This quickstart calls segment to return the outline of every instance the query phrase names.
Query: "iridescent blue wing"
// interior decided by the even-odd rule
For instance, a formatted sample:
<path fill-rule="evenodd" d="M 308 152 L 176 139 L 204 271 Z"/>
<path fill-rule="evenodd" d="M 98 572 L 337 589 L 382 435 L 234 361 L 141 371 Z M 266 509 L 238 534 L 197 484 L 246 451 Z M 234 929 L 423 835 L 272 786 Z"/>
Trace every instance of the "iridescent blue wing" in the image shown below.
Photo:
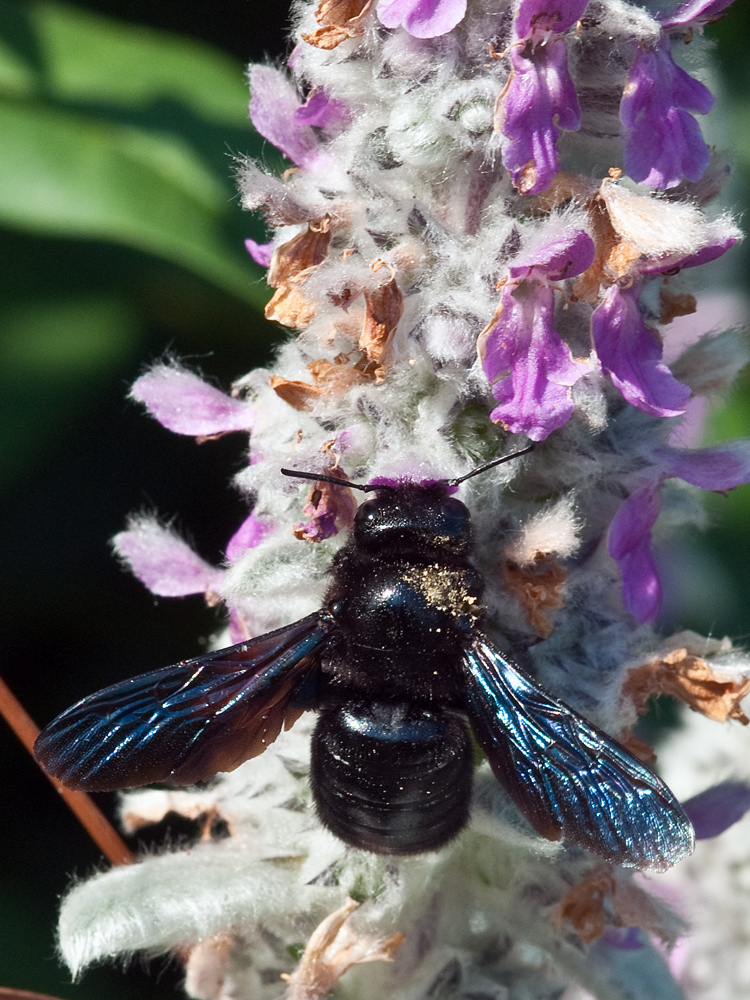
<path fill-rule="evenodd" d="M 51 722 L 39 735 L 33 751 L 44 769 L 68 787 L 88 791 L 108 791 L 162 781 L 183 785 L 210 778 L 220 771 L 232 770 L 245 760 L 259 754 L 301 714 L 294 702 L 293 693 L 318 665 L 321 651 L 332 630 L 330 614 L 322 611 L 263 636 L 112 685 L 78 702 Z"/>
<path fill-rule="evenodd" d="M 549 840 L 565 839 L 622 866 L 664 871 L 692 852 L 695 834 L 688 818 L 664 782 L 622 746 L 532 682 L 506 659 L 491 642 L 479 635 L 464 655 L 469 717 L 477 739 L 488 758 L 494 774 L 536 831 Z"/>

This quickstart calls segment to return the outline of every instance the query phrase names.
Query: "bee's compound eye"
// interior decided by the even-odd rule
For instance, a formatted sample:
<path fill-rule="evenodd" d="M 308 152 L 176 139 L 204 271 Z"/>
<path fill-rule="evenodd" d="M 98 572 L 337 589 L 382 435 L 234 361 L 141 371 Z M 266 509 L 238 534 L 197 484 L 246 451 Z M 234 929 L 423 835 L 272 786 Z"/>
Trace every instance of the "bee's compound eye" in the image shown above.
<path fill-rule="evenodd" d="M 447 514 L 457 517 L 467 518 L 469 515 L 468 510 L 462 502 L 454 497 L 448 497 L 443 501 L 442 508 Z"/>
<path fill-rule="evenodd" d="M 355 513 L 355 524 L 360 525 L 366 525 L 371 522 L 381 506 L 380 502 L 376 499 L 369 499 L 360 504 Z"/>
<path fill-rule="evenodd" d="M 448 497 L 442 503 L 440 507 L 440 518 L 442 530 L 448 535 L 455 538 L 468 537 L 470 522 L 470 513 L 464 504 L 456 498 Z"/>

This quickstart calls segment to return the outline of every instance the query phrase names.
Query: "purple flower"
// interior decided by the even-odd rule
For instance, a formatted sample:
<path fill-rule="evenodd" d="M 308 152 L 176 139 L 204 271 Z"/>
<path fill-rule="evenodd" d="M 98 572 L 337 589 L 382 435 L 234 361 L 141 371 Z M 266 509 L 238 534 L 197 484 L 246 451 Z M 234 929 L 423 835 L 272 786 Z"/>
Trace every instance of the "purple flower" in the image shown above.
<path fill-rule="evenodd" d="M 594 243 L 584 230 L 567 230 L 563 234 L 552 239 L 518 259 L 508 270 L 512 282 L 528 280 L 559 282 L 577 275 L 588 269 L 593 261 L 595 250 Z"/>
<path fill-rule="evenodd" d="M 349 113 L 345 104 L 337 99 L 328 97 L 323 89 L 319 89 L 312 92 L 305 103 L 294 112 L 294 121 L 301 126 L 312 126 L 320 128 L 329 133 L 338 131 L 339 127 L 347 123 L 349 119 Z"/>
<path fill-rule="evenodd" d="M 514 46 L 510 52 L 512 73 L 499 107 L 498 126 L 506 139 L 502 151 L 502 162 L 509 171 L 514 185 L 522 194 L 535 194 L 547 188 L 558 169 L 559 162 L 556 143 L 560 130 L 577 130 L 580 126 L 580 110 L 575 90 L 568 71 L 567 52 L 564 41 L 558 38 L 543 45 Z"/>
<path fill-rule="evenodd" d="M 720 17 L 725 10 L 734 0 L 682 0 L 675 8 L 670 15 L 658 15 L 657 18 L 666 32 L 679 28 L 692 27 L 700 27 Z"/>
<path fill-rule="evenodd" d="M 718 836 L 741 819 L 750 809 L 750 785 L 741 781 L 726 781 L 711 787 L 681 804 L 694 826 L 696 839 L 707 839 Z"/>
<path fill-rule="evenodd" d="M 268 519 L 259 518 L 252 512 L 243 522 L 228 542 L 225 550 L 227 561 L 233 562 L 250 549 L 255 547 L 269 534 L 273 527 L 273 522 Z"/>
<path fill-rule="evenodd" d="M 573 361 L 569 349 L 554 327 L 554 291 L 548 283 L 581 273 L 590 266 L 594 252 L 593 242 L 585 232 L 578 230 L 523 258 L 510 269 L 510 279 L 502 289 L 500 306 L 496 317 L 479 337 L 478 349 L 483 369 L 493 388 L 493 394 L 500 404 L 491 412 L 491 419 L 502 424 L 514 433 L 522 433 L 534 440 L 542 440 L 568 420 L 574 411 L 569 389 L 590 370 L 587 362 Z"/>
<path fill-rule="evenodd" d="M 443 35 L 451 31 L 465 16 L 468 0 L 381 0 L 377 9 L 378 18 L 385 27 L 392 28 L 402 27 L 412 35 L 418 38 L 429 38 Z"/>
<path fill-rule="evenodd" d="M 535 194 L 547 188 L 558 169 L 559 162 L 556 143 L 560 130 L 574 131 L 580 128 L 580 110 L 576 93 L 569 74 L 565 42 L 559 35 L 570 28 L 585 10 L 588 0 L 521 0 L 514 26 L 514 41 L 510 50 L 512 70 L 506 89 L 499 102 L 496 125 L 508 141 L 503 145 L 502 162 L 510 173 L 514 185 L 522 194 Z"/>
<path fill-rule="evenodd" d="M 259 244 L 251 238 L 245 239 L 245 248 L 255 261 L 261 266 L 267 268 L 270 264 L 272 258 L 274 246 L 273 242 L 263 244 Z"/>
<path fill-rule="evenodd" d="M 706 87 L 675 64 L 671 56 L 669 36 L 664 34 L 656 48 L 642 47 L 638 50 L 620 106 L 620 115 L 625 135 L 625 170 L 634 181 L 659 189 L 671 188 L 681 183 L 683 177 L 691 181 L 699 180 L 708 165 L 710 154 L 697 123 L 691 113 L 707 114 L 715 101 Z"/>
<path fill-rule="evenodd" d="M 741 238 L 738 231 L 721 226 L 717 226 L 705 245 L 687 256 L 678 253 L 674 253 L 655 259 L 641 261 L 638 266 L 638 270 L 641 275 L 655 275 L 678 269 L 685 269 L 695 267 L 719 258 L 738 242 Z"/>
<path fill-rule="evenodd" d="M 178 597 L 196 594 L 205 594 L 211 603 L 216 603 L 227 570 L 207 563 L 170 527 L 161 525 L 153 516 L 137 515 L 129 519 L 127 529 L 114 537 L 113 545 L 117 554 L 139 580 L 154 594 L 165 597 Z M 226 556 L 231 563 L 264 539 L 273 527 L 271 520 L 261 519 L 251 512 L 227 544 Z"/>
<path fill-rule="evenodd" d="M 552 33 L 559 34 L 569 30 L 583 14 L 590 0 L 520 0 L 515 23 L 515 33 L 518 39 L 543 39 Z"/>
<path fill-rule="evenodd" d="M 506 285 L 501 296 L 501 313 L 485 341 L 482 362 L 485 373 L 493 385 L 493 394 L 500 404 L 490 414 L 491 421 L 502 423 L 510 432 L 524 434 L 537 441 L 545 439 L 551 432 L 567 422 L 574 409 L 569 388 L 589 370 L 588 365 L 573 360 L 568 348 L 554 328 L 554 291 L 544 284 L 526 282 L 518 286 Z"/>
<path fill-rule="evenodd" d="M 255 419 L 255 410 L 249 403 L 229 396 L 205 382 L 197 375 L 174 364 L 161 364 L 155 366 L 135 382 L 131 390 L 130 397 L 145 405 L 151 415 L 172 432 L 193 436 L 208 436 L 250 429 Z"/>
<path fill-rule="evenodd" d="M 704 449 L 684 450 L 668 447 L 655 448 L 652 454 L 655 464 L 650 480 L 629 496 L 620 507 L 611 524 L 608 543 L 610 554 L 619 566 L 623 583 L 623 603 L 640 624 L 653 620 L 661 607 L 661 588 L 651 549 L 652 530 L 661 509 L 661 488 L 666 478 L 679 478 L 700 488 L 723 492 L 750 481 L 750 440 L 740 440 L 727 445 Z"/>
<path fill-rule="evenodd" d="M 680 449 L 668 447 L 655 448 L 653 453 L 660 466 L 664 476 L 678 478 L 702 489 L 717 492 L 724 492 L 750 481 L 750 439 L 742 439 L 723 445 L 701 449 Z"/>
<path fill-rule="evenodd" d="M 639 623 L 653 620 L 661 607 L 662 591 L 651 548 L 652 530 L 661 508 L 660 488 L 662 480 L 658 479 L 631 494 L 620 507 L 611 524 L 608 544 L 610 555 L 618 563 L 622 579 L 623 603 Z"/>
<path fill-rule="evenodd" d="M 662 346 L 657 334 L 645 324 L 638 305 L 638 285 L 623 290 L 614 284 L 607 292 L 602 302 L 592 314 L 592 334 L 595 347 L 603 369 L 628 402 L 645 412 L 655 416 L 673 416 L 683 413 L 690 397 L 690 389 L 676 380 L 662 360 Z"/>
<path fill-rule="evenodd" d="M 130 519 L 128 529 L 114 536 L 113 545 L 117 554 L 136 576 L 153 594 L 166 597 L 176 597 L 194 594 L 209 594 L 218 592 L 226 572 L 209 564 L 196 554 L 185 541 L 170 528 L 162 526 L 156 519 L 146 516 L 139 516 Z"/>
<path fill-rule="evenodd" d="M 284 73 L 267 66 L 254 66 L 250 73 L 251 98 L 249 111 L 252 123 L 258 132 L 298 166 L 309 169 L 315 167 L 321 158 L 320 142 L 312 128 L 297 118 L 301 105 L 294 87 Z"/>

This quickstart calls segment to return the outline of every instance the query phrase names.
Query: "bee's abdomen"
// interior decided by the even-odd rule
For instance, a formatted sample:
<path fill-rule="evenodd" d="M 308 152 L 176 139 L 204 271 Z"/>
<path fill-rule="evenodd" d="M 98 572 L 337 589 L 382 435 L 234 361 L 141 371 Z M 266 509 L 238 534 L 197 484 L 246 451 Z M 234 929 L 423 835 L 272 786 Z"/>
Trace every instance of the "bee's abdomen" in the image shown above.
<path fill-rule="evenodd" d="M 465 722 L 453 713 L 377 702 L 369 705 L 348 703 L 323 710 L 312 738 L 311 780 L 320 820 L 336 835 L 352 846 L 384 854 L 410 854 L 439 848 L 455 836 L 467 822 L 470 802 L 472 770 L 471 746 Z"/>

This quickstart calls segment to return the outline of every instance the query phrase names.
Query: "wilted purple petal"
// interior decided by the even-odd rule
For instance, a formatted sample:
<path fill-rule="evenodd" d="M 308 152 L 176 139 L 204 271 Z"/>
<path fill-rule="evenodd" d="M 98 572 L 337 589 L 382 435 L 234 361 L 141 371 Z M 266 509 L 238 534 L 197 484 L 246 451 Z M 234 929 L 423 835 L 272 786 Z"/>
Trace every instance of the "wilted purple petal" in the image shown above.
<path fill-rule="evenodd" d="M 630 495 L 620 507 L 611 524 L 608 541 L 608 548 L 611 556 L 618 564 L 622 579 L 623 604 L 640 624 L 653 620 L 661 607 L 661 587 L 651 549 L 652 529 L 659 515 L 661 504 L 660 490 L 662 482 L 658 479 Z"/>
<path fill-rule="evenodd" d="M 720 492 L 732 489 L 742 484 L 750 482 L 750 440 L 745 439 L 709 448 L 689 450 L 666 447 L 654 449 L 654 454 L 661 465 L 664 475 L 679 478 L 702 489 Z"/>
<path fill-rule="evenodd" d="M 561 33 L 567 31 L 582 16 L 590 0 L 520 0 L 515 25 L 515 33 L 520 40 L 540 36 L 545 37 L 552 33 Z"/>
<path fill-rule="evenodd" d="M 656 188 L 664 189 L 676 186 L 684 177 L 691 181 L 698 181 L 708 165 L 710 154 L 697 123 L 689 112 L 706 114 L 713 105 L 714 99 L 709 90 L 675 64 L 672 58 L 668 36 L 664 35 L 656 49 L 639 47 L 620 106 L 620 115 L 626 138 L 625 170 L 634 181 Z"/>
<path fill-rule="evenodd" d="M 690 396 L 690 389 L 675 379 L 669 369 L 662 361 L 662 346 L 657 336 L 644 322 L 638 304 L 638 290 L 636 286 L 623 290 L 613 285 L 592 315 L 592 333 L 595 347 L 602 366 L 626 400 L 643 411 L 652 415 L 666 417 L 683 413 Z"/>
<path fill-rule="evenodd" d="M 297 123 L 296 115 L 301 105 L 293 86 L 284 73 L 267 66 L 253 66 L 250 71 L 251 98 L 250 103 L 250 118 L 257 131 L 297 165 L 303 167 L 311 167 L 319 157 L 320 147 L 316 135 L 309 126 Z"/>
<path fill-rule="evenodd" d="M 152 416 L 172 432 L 193 436 L 209 436 L 233 431 L 248 430 L 254 421 L 255 411 L 248 403 L 231 397 L 205 382 L 196 374 L 175 365 L 157 365 L 135 382 L 130 393 L 130 397 L 144 404 Z"/>
<path fill-rule="evenodd" d="M 506 140 L 502 150 L 502 162 L 510 173 L 514 185 L 522 194 L 535 194 L 547 188 L 558 169 L 556 142 L 560 130 L 574 131 L 580 127 L 580 110 L 575 90 L 568 71 L 567 53 L 564 41 L 559 38 L 544 45 L 511 46 L 512 74 L 501 104 L 498 124 Z"/>
<path fill-rule="evenodd" d="M 696 839 L 707 839 L 718 836 L 741 819 L 750 809 L 750 785 L 741 781 L 726 781 L 712 787 L 682 803 L 683 808 L 694 827 Z"/>
<path fill-rule="evenodd" d="M 273 523 L 268 519 L 260 519 L 252 512 L 243 522 L 227 544 L 226 549 L 226 557 L 231 563 L 248 550 L 258 545 L 269 533 L 273 527 Z"/>
<path fill-rule="evenodd" d="M 321 88 L 311 93 L 306 102 L 295 111 L 294 118 L 297 124 L 301 126 L 314 126 L 329 131 L 345 123 L 349 118 L 348 109 L 344 103 L 334 98 L 329 98 Z"/>
<path fill-rule="evenodd" d="M 674 29 L 694 25 L 701 26 L 719 18 L 724 11 L 734 0 L 682 0 L 669 14 L 657 15 L 657 18 L 666 32 Z"/>
<path fill-rule="evenodd" d="M 200 593 L 218 592 L 224 577 L 224 571 L 209 564 L 199 557 L 182 538 L 171 529 L 160 525 L 155 519 L 148 517 L 138 517 L 130 520 L 128 529 L 115 536 L 113 543 L 116 553 L 127 565 L 138 579 L 153 593 L 159 596 L 174 597 Z"/>
<path fill-rule="evenodd" d="M 315 483 L 302 512 L 310 520 L 294 525 L 293 532 L 298 539 L 313 542 L 319 542 L 335 535 L 342 528 L 349 528 L 353 523 L 357 505 L 350 488 L 343 485 L 339 486 L 322 480 Z M 325 469 L 325 474 L 347 479 L 341 467 L 330 467 Z"/>
<path fill-rule="evenodd" d="M 509 269 L 510 279 L 515 282 L 525 279 L 535 279 L 553 282 L 576 276 L 584 272 L 593 262 L 595 251 L 595 244 L 588 234 L 583 230 L 567 231 L 558 238 L 548 241 L 540 248 L 525 256 L 521 254 Z"/>
<path fill-rule="evenodd" d="M 328 511 L 315 516 L 308 521 L 296 524 L 293 529 L 296 537 L 302 540 L 314 542 L 319 542 L 331 537 L 338 533 L 338 530 L 335 523 L 335 513 Z"/>
<path fill-rule="evenodd" d="M 554 293 L 552 289 L 539 283 L 523 283 L 520 287 L 506 286 L 501 297 L 502 311 L 495 323 L 480 340 L 479 351 L 484 371 L 493 386 L 493 394 L 500 404 L 491 412 L 491 419 L 502 424 L 512 432 L 525 434 L 533 440 L 543 440 L 554 430 L 566 423 L 574 411 L 569 388 L 590 370 L 585 363 L 573 361 L 567 346 L 554 328 Z"/>
<path fill-rule="evenodd" d="M 245 247 L 257 264 L 263 267 L 268 267 L 270 264 L 274 248 L 273 242 L 263 244 L 259 244 L 250 238 L 245 240 Z"/>
<path fill-rule="evenodd" d="M 381 0 L 377 9 L 378 18 L 385 27 L 392 28 L 403 26 L 407 32 L 418 38 L 429 38 L 443 35 L 451 31 L 465 16 L 468 0 Z"/>

